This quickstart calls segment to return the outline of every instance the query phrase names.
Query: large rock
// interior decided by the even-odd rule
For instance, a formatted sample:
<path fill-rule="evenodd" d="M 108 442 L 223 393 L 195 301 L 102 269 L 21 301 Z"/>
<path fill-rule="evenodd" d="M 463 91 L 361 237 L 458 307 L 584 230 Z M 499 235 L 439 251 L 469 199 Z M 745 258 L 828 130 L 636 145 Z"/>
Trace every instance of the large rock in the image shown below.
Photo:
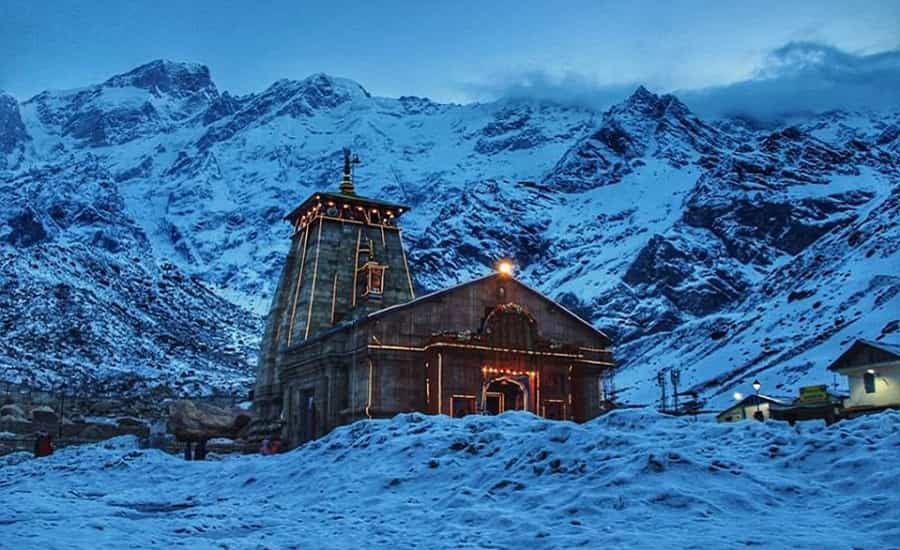
<path fill-rule="evenodd" d="M 59 419 L 55 411 L 51 408 L 47 406 L 40 406 L 32 409 L 31 413 L 33 425 L 34 424 L 41 427 L 40 429 L 49 429 L 58 425 Z"/>
<path fill-rule="evenodd" d="M 120 417 L 116 419 L 116 429 L 121 434 L 127 434 L 136 435 L 139 437 L 149 437 L 150 433 L 150 427 L 146 422 L 134 417 Z"/>
<path fill-rule="evenodd" d="M 34 430 L 33 424 L 26 419 L 10 415 L 0 416 L 0 431 L 21 434 L 31 434 Z"/>
<path fill-rule="evenodd" d="M 122 434 L 120 432 L 114 424 L 96 423 L 81 424 L 77 437 L 85 440 L 98 441 L 108 439 Z"/>
<path fill-rule="evenodd" d="M 1 406 L 0 409 L 0 417 L 10 417 L 15 420 L 27 421 L 26 415 L 23 409 L 17 405 L 12 403 Z"/>
<path fill-rule="evenodd" d="M 250 423 L 250 417 L 246 411 L 226 409 L 202 403 L 197 403 L 187 400 L 180 400 L 170 403 L 169 408 L 168 430 L 180 441 L 198 441 L 202 439 L 210 439 L 218 437 L 234 438 Z"/>

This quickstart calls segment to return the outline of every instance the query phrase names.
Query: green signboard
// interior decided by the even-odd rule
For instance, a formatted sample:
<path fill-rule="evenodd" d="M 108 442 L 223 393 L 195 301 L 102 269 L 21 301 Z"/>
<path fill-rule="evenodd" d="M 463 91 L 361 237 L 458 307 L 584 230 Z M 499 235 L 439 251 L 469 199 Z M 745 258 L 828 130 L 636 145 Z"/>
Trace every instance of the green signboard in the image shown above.
<path fill-rule="evenodd" d="M 799 401 L 802 403 L 808 403 L 824 401 L 828 401 L 827 385 L 817 385 L 801 387 L 799 391 Z"/>

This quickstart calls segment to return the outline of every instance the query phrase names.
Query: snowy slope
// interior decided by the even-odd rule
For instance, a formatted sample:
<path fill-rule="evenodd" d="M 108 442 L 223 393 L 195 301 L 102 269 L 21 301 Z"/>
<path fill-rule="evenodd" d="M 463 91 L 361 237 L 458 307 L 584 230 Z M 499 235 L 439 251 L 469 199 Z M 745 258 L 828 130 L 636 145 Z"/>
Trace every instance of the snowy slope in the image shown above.
<path fill-rule="evenodd" d="M 900 536 L 900 473 L 895 464 L 900 441 L 900 413 L 888 412 L 826 427 L 812 424 L 758 423 L 717 424 L 633 411 L 617 411 L 584 425 L 546 421 L 524 413 L 457 419 L 404 414 L 389 421 L 365 421 L 341 428 L 323 439 L 280 456 L 230 456 L 219 461 L 187 462 L 155 450 L 137 450 L 133 439 L 121 438 L 105 443 L 66 449 L 40 461 L 14 454 L 4 458 L 0 470 L 0 537 L 10 547 L 71 548 L 177 546 L 196 548 L 491 548 L 730 548 L 809 549 L 891 548 Z"/>
<path fill-rule="evenodd" d="M 210 293 L 210 302 L 183 307 L 177 316 L 153 309 L 147 317 L 158 330 L 133 345 L 137 332 L 120 331 L 122 320 L 113 318 L 95 345 L 140 349 L 162 366 L 169 349 L 164 332 L 191 333 L 184 326 L 219 327 L 222 332 L 178 359 L 184 365 L 196 361 L 212 374 L 225 343 L 241 358 L 224 369 L 234 388 L 250 380 L 260 315 L 266 311 L 288 244 L 281 216 L 313 190 L 336 187 L 341 148 L 350 145 L 363 159 L 354 177 L 361 193 L 412 205 L 403 221 L 411 265 L 420 290 L 436 289 L 483 274 L 500 255 L 517 259 L 520 276 L 614 336 L 623 370 L 619 378 L 621 400 L 650 402 L 657 368 L 682 367 L 686 384 L 715 401 L 758 376 L 768 388 L 824 379 L 827 359 L 856 335 L 875 338 L 899 329 L 896 203 L 900 157 L 900 113 L 826 113 L 783 128 L 754 128 L 738 120 L 703 121 L 676 97 L 639 90 L 605 112 L 523 99 L 468 105 L 440 104 L 418 97 L 379 98 L 353 81 L 319 74 L 300 80 L 280 80 L 259 93 L 236 97 L 218 90 L 204 66 L 158 61 L 79 90 L 45 92 L 22 103 L 0 96 L 0 119 L 10 122 L 0 131 L 0 186 L 15 199 L 0 207 L 0 265 L 41 265 L 34 254 L 50 246 L 74 247 L 84 259 L 136 256 L 149 273 L 165 263 Z M 59 361 L 42 362 L 44 351 L 18 339 L 14 347 L 0 342 L 1 372 L 34 372 L 41 381 L 58 380 Z M 44 277 L 47 286 L 62 278 L 84 289 L 99 288 L 93 270 L 38 276 L 33 268 L 23 277 L 7 275 L 4 284 L 19 291 Z M 57 217 L 80 210 L 83 192 L 103 204 L 115 202 L 115 215 L 89 219 L 87 231 Z M 32 323 L 27 307 L 15 305 L 5 314 L 5 326 L 27 333 Z M 74 360 L 86 377 L 106 377 L 108 368 L 89 357 Z M 97 308 L 112 308 L 123 296 L 97 292 Z M 132 243 L 118 251 L 106 236 L 122 234 Z M 123 370 L 145 370 L 139 359 L 118 362 Z M 61 316 L 60 332 L 82 322 Z M 19 303 L 48 294 L 36 286 Z M 39 194 L 23 193 L 26 184 L 42 186 Z"/>

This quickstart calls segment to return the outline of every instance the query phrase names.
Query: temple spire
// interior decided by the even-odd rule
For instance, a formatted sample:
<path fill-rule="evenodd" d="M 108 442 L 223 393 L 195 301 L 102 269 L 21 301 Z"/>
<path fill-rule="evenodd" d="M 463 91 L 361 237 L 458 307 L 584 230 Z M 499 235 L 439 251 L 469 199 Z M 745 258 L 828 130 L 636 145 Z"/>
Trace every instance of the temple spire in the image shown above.
<path fill-rule="evenodd" d="M 355 190 L 352 178 L 352 164 L 360 164 L 360 159 L 356 156 L 351 157 L 351 153 L 349 148 L 344 148 L 343 151 L 344 160 L 343 177 L 339 189 L 342 194 L 351 195 L 355 195 Z"/>

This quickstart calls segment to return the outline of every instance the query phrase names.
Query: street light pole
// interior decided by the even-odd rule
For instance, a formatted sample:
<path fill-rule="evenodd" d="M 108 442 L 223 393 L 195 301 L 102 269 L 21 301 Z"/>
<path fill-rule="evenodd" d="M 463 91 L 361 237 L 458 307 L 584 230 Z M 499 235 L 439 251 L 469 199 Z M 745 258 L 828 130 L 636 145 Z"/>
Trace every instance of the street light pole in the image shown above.
<path fill-rule="evenodd" d="M 61 440 L 63 436 L 63 431 L 64 413 L 63 413 L 65 402 L 64 403 L 65 397 L 66 384 L 62 383 L 60 389 L 59 415 L 58 418 L 58 440 Z"/>
<path fill-rule="evenodd" d="M 754 390 L 756 395 L 756 406 L 757 410 L 756 414 L 757 420 L 762 420 L 762 414 L 760 408 L 760 394 L 761 384 L 757 378 L 752 384 Z"/>

